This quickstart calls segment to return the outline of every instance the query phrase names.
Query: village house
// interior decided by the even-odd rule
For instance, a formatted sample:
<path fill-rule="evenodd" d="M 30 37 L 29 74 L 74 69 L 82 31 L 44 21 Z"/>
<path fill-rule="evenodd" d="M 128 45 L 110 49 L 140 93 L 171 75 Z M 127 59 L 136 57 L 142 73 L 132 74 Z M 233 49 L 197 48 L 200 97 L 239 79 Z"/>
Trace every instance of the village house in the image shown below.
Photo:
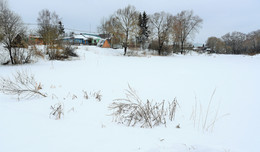
<path fill-rule="evenodd" d="M 43 45 L 44 44 L 43 39 L 42 37 L 35 35 L 30 35 L 29 38 L 29 42 L 30 44 Z"/>
<path fill-rule="evenodd" d="M 72 44 L 83 45 L 97 45 L 98 43 L 101 39 L 101 37 L 97 35 L 93 34 L 81 33 L 79 34 L 74 34 L 69 37 L 65 37 L 62 39 L 66 42 L 68 42 Z"/>

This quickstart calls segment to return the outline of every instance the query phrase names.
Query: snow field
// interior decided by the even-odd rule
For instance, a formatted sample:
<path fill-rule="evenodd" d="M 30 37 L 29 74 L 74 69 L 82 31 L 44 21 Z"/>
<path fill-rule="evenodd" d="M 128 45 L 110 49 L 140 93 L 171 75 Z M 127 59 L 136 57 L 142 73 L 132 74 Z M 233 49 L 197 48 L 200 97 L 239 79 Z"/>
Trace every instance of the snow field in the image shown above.
<path fill-rule="evenodd" d="M 0 151 L 13 152 L 48 151 L 52 152 L 63 151 L 82 151 L 102 152 L 106 151 L 117 152 L 132 152 L 136 151 L 145 152 L 184 152 L 188 151 L 197 152 L 242 152 L 246 151 L 259 152 L 258 144 L 260 135 L 259 106 L 260 97 L 259 93 L 260 87 L 259 76 L 260 57 L 224 55 L 200 55 L 196 54 L 176 55 L 165 57 L 152 56 L 142 57 L 128 57 L 122 56 L 123 50 L 104 49 L 95 47 L 80 46 L 77 52 L 81 57 L 70 61 L 54 61 L 40 60 L 34 64 L 15 66 L 0 66 L 0 77 L 10 77 L 18 70 L 25 70 L 35 75 L 35 79 L 43 84 L 42 92 L 47 93 L 49 97 L 17 101 L 16 96 L 8 96 L 0 93 Z M 134 127 L 128 127 L 114 122 L 108 107 L 115 99 L 124 98 L 128 84 L 136 90 L 141 99 L 147 99 L 159 102 L 163 100 L 171 101 L 176 97 L 180 106 L 177 110 L 175 122 L 169 124 L 166 128 L 162 126 L 149 129 Z M 209 102 L 214 90 L 216 90 L 214 94 L 207 119 L 208 123 L 215 118 L 218 111 L 218 118 L 212 131 L 206 132 L 199 127 L 205 123 L 198 120 L 194 129 L 194 121 L 190 120 L 193 108 L 196 103 L 203 106 L 196 111 L 202 111 L 201 121 L 206 114 Z M 64 106 L 64 117 L 60 120 L 50 119 L 51 106 L 61 102 Z M 85 100 L 83 90 L 90 94 L 101 90 L 102 99 L 99 103 L 94 97 Z M 175 128 L 179 123 L 181 128 Z"/>

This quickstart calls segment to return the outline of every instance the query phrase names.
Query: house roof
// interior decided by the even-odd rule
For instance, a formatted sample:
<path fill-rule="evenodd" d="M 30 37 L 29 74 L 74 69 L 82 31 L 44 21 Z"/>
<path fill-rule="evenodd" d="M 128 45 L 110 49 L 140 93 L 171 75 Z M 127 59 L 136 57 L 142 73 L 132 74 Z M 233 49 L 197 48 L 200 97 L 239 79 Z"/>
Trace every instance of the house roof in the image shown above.
<path fill-rule="evenodd" d="M 83 35 L 87 37 L 88 36 L 94 37 L 101 38 L 99 35 L 95 34 L 84 33 L 80 33 Z"/>
<path fill-rule="evenodd" d="M 81 39 L 85 40 L 92 39 L 100 39 L 100 37 L 86 34 L 74 34 L 72 37 L 75 39 Z"/>
<path fill-rule="evenodd" d="M 97 35 L 92 34 L 88 34 L 84 33 L 82 35 L 87 38 L 97 39 L 101 39 L 101 37 Z"/>
<path fill-rule="evenodd" d="M 41 36 L 35 35 L 29 35 L 30 38 L 43 38 Z"/>
<path fill-rule="evenodd" d="M 84 36 L 79 34 L 74 34 L 72 37 L 75 39 L 81 39 L 86 40 L 89 39 Z"/>

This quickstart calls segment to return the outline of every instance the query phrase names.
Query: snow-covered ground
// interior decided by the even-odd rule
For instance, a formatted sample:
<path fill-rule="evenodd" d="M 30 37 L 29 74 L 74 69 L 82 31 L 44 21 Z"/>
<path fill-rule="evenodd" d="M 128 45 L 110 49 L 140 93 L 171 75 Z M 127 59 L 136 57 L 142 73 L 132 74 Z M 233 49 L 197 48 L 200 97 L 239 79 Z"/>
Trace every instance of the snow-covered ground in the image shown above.
<path fill-rule="evenodd" d="M 165 57 L 153 56 L 149 55 L 144 57 L 133 57 L 123 56 L 123 50 L 116 50 L 85 46 L 80 46 L 77 52 L 80 57 L 70 61 L 56 61 L 40 60 L 33 64 L 13 66 L 0 66 L 0 77 L 10 77 L 17 71 L 22 70 L 34 75 L 36 80 L 42 84 L 42 92 L 46 93 L 49 97 L 17 100 L 17 96 L 11 96 L 0 93 L 0 152 L 105 152 L 259 152 L 260 134 L 260 69 L 260 56 L 226 55 L 209 55 L 201 54 L 176 55 Z M 113 122 L 112 111 L 108 111 L 108 106 L 116 99 L 125 97 L 125 89 L 128 89 L 128 84 L 137 91 L 138 95 L 144 100 L 148 99 L 159 102 L 163 100 L 171 101 L 176 97 L 179 104 L 176 114 L 176 120 L 172 123 L 168 122 L 167 127 L 163 126 L 151 128 L 129 127 Z M 60 120 L 51 119 L 49 115 L 51 111 L 50 107 L 58 103 L 64 104 L 64 117 Z M 213 94 L 212 102 L 209 109 L 207 121 L 216 120 L 214 127 L 207 131 L 202 129 L 209 102 Z M 91 95 L 88 100 L 84 98 L 84 90 L 90 94 L 100 91 L 102 99 L 99 103 Z M 195 105 L 197 105 L 197 116 L 200 120 L 191 118 Z M 180 123 L 180 128 L 175 127 Z"/>

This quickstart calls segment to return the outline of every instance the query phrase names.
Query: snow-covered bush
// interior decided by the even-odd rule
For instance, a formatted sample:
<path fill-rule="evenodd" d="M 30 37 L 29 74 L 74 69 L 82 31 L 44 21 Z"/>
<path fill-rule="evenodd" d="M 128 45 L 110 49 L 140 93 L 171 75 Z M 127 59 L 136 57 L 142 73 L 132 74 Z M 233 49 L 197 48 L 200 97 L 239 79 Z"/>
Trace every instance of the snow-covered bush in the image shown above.
<path fill-rule="evenodd" d="M 24 64 L 32 62 L 32 59 L 31 61 L 33 54 L 32 50 L 25 48 L 13 48 L 14 52 L 13 50 L 13 56 L 14 64 Z"/>
<path fill-rule="evenodd" d="M 145 128 L 152 128 L 156 126 L 163 125 L 167 126 L 166 125 L 168 120 L 169 121 L 173 121 L 175 117 L 177 105 L 178 105 L 176 98 L 170 103 L 168 103 L 168 107 L 166 104 L 164 100 L 161 102 L 152 102 L 148 100 L 145 102 L 142 101 L 136 93 L 136 91 L 129 86 L 129 89 L 127 90 L 126 97 L 125 99 L 116 99 L 109 107 L 109 109 L 114 111 L 112 114 L 113 118 L 114 116 L 114 121 L 120 123 L 130 126 L 140 125 L 140 127 Z"/>
<path fill-rule="evenodd" d="M 12 50 L 13 64 L 25 64 L 35 62 L 40 58 L 44 59 L 45 57 L 45 55 L 43 47 L 44 46 L 30 45 L 29 44 L 28 48 L 20 48 L 18 47 L 12 48 Z M 0 44 L 0 64 L 5 65 L 11 64 L 10 55 L 6 49 Z"/>
<path fill-rule="evenodd" d="M 0 92 L 10 95 L 18 95 L 18 99 L 23 98 L 31 98 L 39 96 L 43 97 L 47 97 L 46 96 L 45 94 L 40 92 L 40 91 L 42 88 L 42 87 L 41 83 L 37 82 L 32 74 L 29 74 L 25 71 L 17 71 L 14 75 L 13 73 L 13 78 L 8 78 L 0 77 Z"/>
<path fill-rule="evenodd" d="M 9 56 L 8 52 L 4 50 L 3 46 L 2 46 L 0 42 L 0 64 L 5 65 L 9 63 L 10 62 L 9 57 Z"/>
<path fill-rule="evenodd" d="M 34 55 L 32 50 L 25 48 L 21 48 L 15 47 L 17 48 L 12 48 L 12 56 L 13 64 L 22 64 L 31 63 L 32 61 L 33 55 Z M 1 56 L 0 58 L 0 62 L 2 65 L 6 65 L 10 63 L 11 63 L 10 57 L 8 53 L 8 51 L 3 49 L 3 50 L 2 52 L 0 47 Z"/>

